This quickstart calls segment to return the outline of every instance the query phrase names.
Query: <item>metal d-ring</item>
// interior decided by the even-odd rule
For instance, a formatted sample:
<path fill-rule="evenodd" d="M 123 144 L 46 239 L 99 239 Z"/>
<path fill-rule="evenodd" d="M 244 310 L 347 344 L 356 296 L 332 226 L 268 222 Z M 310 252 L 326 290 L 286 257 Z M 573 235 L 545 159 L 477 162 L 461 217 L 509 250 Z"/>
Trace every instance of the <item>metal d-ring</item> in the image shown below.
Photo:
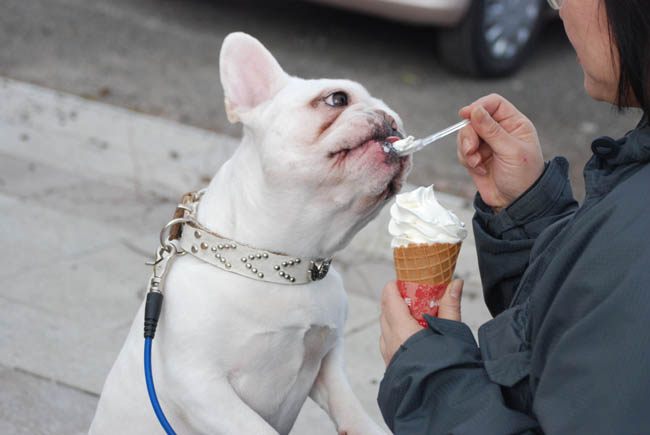
<path fill-rule="evenodd" d="M 180 218 L 176 218 L 169 221 L 161 230 L 159 237 L 160 245 L 168 250 L 170 245 L 174 246 L 174 249 L 179 253 L 175 245 L 172 244 L 168 234 L 170 228 L 176 225 L 180 224 L 193 222 L 193 220 L 189 218 L 182 217 Z"/>

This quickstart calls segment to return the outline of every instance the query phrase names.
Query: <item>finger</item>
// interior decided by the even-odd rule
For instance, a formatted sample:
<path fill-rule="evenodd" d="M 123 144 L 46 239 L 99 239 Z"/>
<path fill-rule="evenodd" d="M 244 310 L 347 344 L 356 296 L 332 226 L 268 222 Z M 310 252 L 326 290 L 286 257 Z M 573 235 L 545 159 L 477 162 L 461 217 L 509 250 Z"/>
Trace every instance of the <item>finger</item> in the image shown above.
<path fill-rule="evenodd" d="M 481 106 L 477 106 L 472 112 L 471 120 L 472 122 L 472 126 L 480 138 L 488 144 L 493 149 L 497 152 L 503 153 L 508 151 L 511 147 L 513 140 L 512 136 L 504 130 L 502 126 Z"/>
<path fill-rule="evenodd" d="M 409 309 L 401 295 L 397 286 L 397 281 L 389 281 L 384 288 L 382 295 L 382 311 L 388 324 L 392 325 L 404 318 L 410 318 L 410 314 Z"/>
<path fill-rule="evenodd" d="M 392 280 L 387 282 L 382 290 L 381 298 L 381 302 L 382 312 L 388 303 L 390 298 L 390 294 L 395 290 L 392 289 L 397 289 L 397 284 L 396 280 Z"/>
<path fill-rule="evenodd" d="M 384 312 L 381 313 L 379 320 L 382 337 L 387 336 L 389 335 L 390 331 L 390 327 L 386 318 L 386 316 Z"/>
<path fill-rule="evenodd" d="M 470 124 L 460 131 L 457 140 L 457 153 L 459 161 L 463 166 L 469 170 L 471 169 L 468 160 L 468 156 L 475 152 L 479 145 L 480 140 L 479 137 L 471 126 Z"/>
<path fill-rule="evenodd" d="M 477 149 L 479 145 L 480 139 L 478 135 L 470 124 L 459 131 L 457 138 L 457 146 L 461 154 L 465 155 L 469 154 L 473 152 Z"/>
<path fill-rule="evenodd" d="M 461 117 L 469 118 L 471 113 L 478 107 L 481 106 L 498 122 L 500 122 L 511 117 L 524 116 L 512 103 L 500 95 L 495 93 L 480 98 L 471 104 L 460 110 L 462 111 Z"/>
<path fill-rule="evenodd" d="M 460 163 L 469 171 L 470 175 L 477 176 L 485 176 L 488 172 L 484 165 L 492 156 L 492 150 L 487 144 L 480 140 L 471 126 L 468 126 L 469 131 L 462 132 L 457 139 L 457 155 Z"/>
<path fill-rule="evenodd" d="M 448 286 L 440 302 L 438 314 L 439 318 L 450 320 L 459 321 L 461 320 L 461 300 L 463 285 L 463 280 L 453 280 Z"/>
<path fill-rule="evenodd" d="M 486 107 L 486 111 L 489 107 L 488 113 L 492 113 L 497 110 L 500 105 L 502 100 L 507 101 L 502 97 L 499 94 L 493 93 L 482 97 L 476 100 L 470 104 L 460 109 L 458 113 L 461 118 L 469 119 L 473 110 L 480 106 Z"/>
<path fill-rule="evenodd" d="M 392 357 L 389 353 L 387 344 L 387 340 L 390 340 L 389 335 L 392 333 L 389 326 L 383 313 L 380 317 L 380 327 L 381 331 L 380 342 L 380 351 L 384 360 L 387 366 Z"/>
<path fill-rule="evenodd" d="M 478 163 L 474 163 L 475 166 L 471 166 L 469 162 L 460 154 L 460 151 L 457 151 L 458 158 L 460 162 L 468 171 L 472 175 L 483 176 L 487 175 L 488 172 L 486 168 L 483 164 L 483 159 Z"/>
<path fill-rule="evenodd" d="M 479 164 L 479 165 L 472 169 L 471 172 L 474 174 L 478 176 L 484 177 L 484 176 L 488 175 L 488 171 L 489 172 L 486 166 L 482 164 Z"/>
<path fill-rule="evenodd" d="M 478 148 L 475 153 L 469 154 L 466 158 L 467 162 L 470 168 L 475 169 L 480 165 L 486 163 L 493 155 L 493 150 L 488 144 L 483 141 L 482 140 Z"/>

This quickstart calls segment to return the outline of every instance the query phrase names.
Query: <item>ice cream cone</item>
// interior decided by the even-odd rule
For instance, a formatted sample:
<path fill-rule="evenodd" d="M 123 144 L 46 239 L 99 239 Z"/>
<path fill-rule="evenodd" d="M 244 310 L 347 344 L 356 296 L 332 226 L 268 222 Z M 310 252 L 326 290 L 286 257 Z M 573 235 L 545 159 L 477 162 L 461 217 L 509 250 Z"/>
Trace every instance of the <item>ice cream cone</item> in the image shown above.
<path fill-rule="evenodd" d="M 449 244 L 438 243 L 432 244 L 410 244 L 405 247 L 398 247 L 394 248 L 394 262 L 398 280 L 433 285 L 445 284 L 451 281 L 462 242 L 461 243 Z"/>
<path fill-rule="evenodd" d="M 424 327 L 428 327 L 423 315 L 437 316 L 440 302 L 453 275 L 462 242 L 468 234 L 462 221 L 450 210 L 441 205 L 435 198 L 433 186 L 418 188 L 412 191 L 397 195 L 395 202 L 391 207 L 391 218 L 388 229 L 393 238 L 391 242 L 394 251 L 394 261 L 399 291 L 409 308 L 412 316 Z"/>
<path fill-rule="evenodd" d="M 394 261 L 398 282 L 398 287 L 402 296 L 405 300 L 414 318 L 423 326 L 427 326 L 422 314 L 436 316 L 438 312 L 439 302 L 452 278 L 462 242 L 457 243 L 411 244 L 405 247 L 394 247 Z"/>

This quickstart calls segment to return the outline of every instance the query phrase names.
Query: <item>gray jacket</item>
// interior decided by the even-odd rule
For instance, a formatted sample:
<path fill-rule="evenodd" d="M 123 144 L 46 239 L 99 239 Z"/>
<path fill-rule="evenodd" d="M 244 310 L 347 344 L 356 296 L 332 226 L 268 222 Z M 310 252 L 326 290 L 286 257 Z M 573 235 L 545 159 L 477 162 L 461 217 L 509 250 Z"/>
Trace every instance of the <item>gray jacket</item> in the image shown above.
<path fill-rule="evenodd" d="M 646 119 L 622 139 L 599 138 L 592 143 L 593 156 L 585 167 L 586 199 L 580 208 L 574 200 L 567 175 L 568 163 L 560 157 L 547 164 L 544 174 L 525 194 L 496 216 L 477 194 L 473 224 L 485 299 L 494 318 L 479 328 L 479 348 L 469 328 L 463 323 L 428 317 L 429 328 L 415 334 L 395 354 L 381 383 L 378 400 L 384 419 L 397 435 L 437 434 L 650 434 L 650 163 L 650 128 Z"/>

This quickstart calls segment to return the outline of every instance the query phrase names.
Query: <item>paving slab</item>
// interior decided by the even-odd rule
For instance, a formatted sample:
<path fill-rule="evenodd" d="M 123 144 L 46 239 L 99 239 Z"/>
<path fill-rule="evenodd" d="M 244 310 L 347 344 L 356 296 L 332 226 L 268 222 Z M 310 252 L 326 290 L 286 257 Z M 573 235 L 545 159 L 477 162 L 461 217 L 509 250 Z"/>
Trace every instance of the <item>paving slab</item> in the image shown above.
<path fill-rule="evenodd" d="M 0 192 L 4 193 L 15 198 L 24 199 L 33 195 L 46 195 L 53 190 L 71 185 L 79 180 L 79 176 L 70 172 L 58 170 L 50 165 L 34 162 L 33 159 L 14 155 L 7 152 L 0 152 Z"/>
<path fill-rule="evenodd" d="M 92 101 L 83 98 L 0 77 L 0 98 L 3 102 L 0 117 L 3 127 L 0 131 L 0 152 L 27 158 L 34 162 L 46 163 L 74 173 L 98 179 L 108 179 L 113 184 L 131 186 L 137 190 L 143 186 L 160 193 L 169 193 L 176 197 L 188 190 L 201 187 L 237 147 L 238 141 L 228 136 Z"/>
<path fill-rule="evenodd" d="M 0 239 L 4 247 L 0 251 L 0 277 L 10 274 L 29 271 L 38 266 L 60 261 L 62 258 L 79 256 L 96 250 L 118 239 L 115 233 L 105 231 L 103 226 L 92 220 L 60 213 L 34 203 L 14 198 L 0 193 L 0 214 L 2 221 L 0 228 Z"/>
<path fill-rule="evenodd" d="M 55 263 L 32 268 L 29 273 L 8 274 L 3 277 L 9 285 L 0 288 L 0 297 L 66 318 L 81 325 L 102 325 L 108 323 L 122 323 L 132 320 L 143 298 L 151 269 L 145 265 L 141 256 L 129 250 L 119 242 L 115 242 L 103 248 L 85 255 L 66 258 Z"/>
<path fill-rule="evenodd" d="M 153 191 L 136 190 L 131 186 L 116 185 L 107 181 L 80 175 L 45 163 L 36 163 L 27 158 L 0 154 L 0 172 L 4 177 L 0 183 L 0 193 L 59 213 L 65 216 L 81 217 L 109 227 L 102 232 L 113 232 L 119 236 L 145 234 L 149 235 L 154 234 L 169 220 L 178 200 L 170 194 L 166 196 Z"/>
<path fill-rule="evenodd" d="M 117 185 L 132 185 L 135 177 L 135 168 L 130 154 L 127 149 L 111 146 L 94 137 L 87 137 L 71 132 L 58 132 L 39 127 L 24 125 L 15 125 L 5 122 L 0 132 L 0 151 L 34 161 L 38 163 L 50 164 L 67 171 L 84 176 L 107 179 L 115 178 L 111 181 Z"/>
<path fill-rule="evenodd" d="M 27 305 L 0 297 L 0 326 L 2 330 L 0 337 L 0 364 L 10 367 L 19 368 L 28 372 L 72 386 L 87 392 L 98 393 L 123 341 L 126 336 L 126 330 L 131 322 L 111 324 L 106 322 L 95 325 L 72 321 L 68 318 Z"/>
<path fill-rule="evenodd" d="M 8 435 L 77 435 L 86 434 L 98 400 L 97 396 L 81 391 L 42 377 L 23 371 L 0 366 L 0 429 L 0 433 Z"/>

